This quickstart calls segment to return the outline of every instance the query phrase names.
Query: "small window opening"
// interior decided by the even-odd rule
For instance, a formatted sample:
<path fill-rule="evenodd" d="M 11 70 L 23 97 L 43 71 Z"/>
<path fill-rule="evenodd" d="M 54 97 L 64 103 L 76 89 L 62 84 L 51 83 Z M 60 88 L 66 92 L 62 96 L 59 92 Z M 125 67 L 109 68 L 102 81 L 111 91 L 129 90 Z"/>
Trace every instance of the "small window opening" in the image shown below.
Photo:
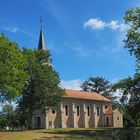
<path fill-rule="evenodd" d="M 55 110 L 52 110 L 52 114 L 55 114 Z"/>
<path fill-rule="evenodd" d="M 107 107 L 109 106 L 105 106 L 105 109 L 109 108 Z"/>
<path fill-rule="evenodd" d="M 90 116 L 90 107 L 88 105 L 87 110 L 87 115 Z"/>
<path fill-rule="evenodd" d="M 68 105 L 65 105 L 65 115 L 68 116 Z"/>
<path fill-rule="evenodd" d="M 80 108 L 81 107 L 77 106 L 77 116 L 80 116 Z"/>
<path fill-rule="evenodd" d="M 98 106 L 97 108 L 97 116 L 101 115 L 100 114 L 100 110 Z"/>

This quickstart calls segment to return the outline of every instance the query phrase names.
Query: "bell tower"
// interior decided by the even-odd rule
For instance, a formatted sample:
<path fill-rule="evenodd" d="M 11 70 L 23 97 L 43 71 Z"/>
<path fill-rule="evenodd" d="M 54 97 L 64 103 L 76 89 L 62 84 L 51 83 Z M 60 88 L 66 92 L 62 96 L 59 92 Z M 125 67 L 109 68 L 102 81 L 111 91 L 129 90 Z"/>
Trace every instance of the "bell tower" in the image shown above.
<path fill-rule="evenodd" d="M 46 44 L 44 35 L 42 25 L 42 17 L 40 17 L 40 22 L 41 26 L 39 39 L 38 46 L 38 50 L 46 50 Z"/>

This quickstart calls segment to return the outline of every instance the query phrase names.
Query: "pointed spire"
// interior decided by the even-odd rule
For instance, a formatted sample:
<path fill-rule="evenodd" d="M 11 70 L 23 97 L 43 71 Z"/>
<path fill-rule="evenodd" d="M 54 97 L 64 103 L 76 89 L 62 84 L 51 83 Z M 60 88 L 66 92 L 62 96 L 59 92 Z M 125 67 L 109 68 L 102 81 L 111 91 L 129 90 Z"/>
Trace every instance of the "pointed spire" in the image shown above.
<path fill-rule="evenodd" d="M 38 50 L 46 50 L 46 45 L 43 31 L 42 26 L 42 17 L 40 17 L 40 22 L 41 26 L 39 39 L 38 46 Z"/>

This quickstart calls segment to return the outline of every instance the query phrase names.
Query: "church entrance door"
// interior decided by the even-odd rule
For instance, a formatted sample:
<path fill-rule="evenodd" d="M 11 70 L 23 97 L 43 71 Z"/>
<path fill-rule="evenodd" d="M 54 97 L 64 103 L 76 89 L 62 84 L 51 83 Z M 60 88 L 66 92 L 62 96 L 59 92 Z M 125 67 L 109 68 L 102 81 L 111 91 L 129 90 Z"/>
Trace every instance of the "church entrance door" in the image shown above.
<path fill-rule="evenodd" d="M 106 117 L 106 125 L 109 126 L 109 117 Z"/>
<path fill-rule="evenodd" d="M 37 127 L 38 129 L 41 128 L 41 118 L 39 117 L 37 117 Z"/>

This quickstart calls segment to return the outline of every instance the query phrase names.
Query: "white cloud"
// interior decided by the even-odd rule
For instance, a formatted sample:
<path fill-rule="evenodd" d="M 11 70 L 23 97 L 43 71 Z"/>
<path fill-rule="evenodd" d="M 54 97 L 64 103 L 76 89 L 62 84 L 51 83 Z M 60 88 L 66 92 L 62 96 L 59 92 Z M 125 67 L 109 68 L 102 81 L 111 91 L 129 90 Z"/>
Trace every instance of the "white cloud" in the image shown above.
<path fill-rule="evenodd" d="M 80 86 L 82 82 L 78 79 L 74 79 L 76 80 L 67 80 L 69 81 L 63 80 L 61 82 L 61 87 L 64 88 L 69 89 L 80 90 L 81 89 Z"/>
<path fill-rule="evenodd" d="M 93 29 L 93 30 L 97 29 L 95 30 L 100 30 L 106 28 L 112 29 L 113 30 L 117 30 L 117 29 L 121 31 L 123 31 L 127 29 L 128 29 L 129 26 L 127 24 L 119 23 L 119 21 L 117 20 L 111 20 L 110 22 L 106 22 L 101 20 L 98 18 L 92 18 L 90 19 L 84 23 L 84 27 L 88 27 Z"/>
<path fill-rule="evenodd" d="M 108 28 L 109 26 L 110 28 L 115 30 L 115 29 L 119 28 L 118 21 L 117 20 L 113 20 L 108 24 Z"/>
<path fill-rule="evenodd" d="M 101 20 L 97 18 L 93 19 L 95 18 L 92 18 L 90 19 L 86 22 L 84 23 L 84 27 L 91 27 L 93 29 L 104 29 L 104 28 L 106 25 L 106 23 Z"/>
<path fill-rule="evenodd" d="M 124 30 L 128 29 L 128 25 L 121 23 L 120 23 L 116 20 L 112 20 L 111 22 L 107 24 L 108 27 L 114 30 L 119 29 L 120 31 L 124 31 Z"/>

